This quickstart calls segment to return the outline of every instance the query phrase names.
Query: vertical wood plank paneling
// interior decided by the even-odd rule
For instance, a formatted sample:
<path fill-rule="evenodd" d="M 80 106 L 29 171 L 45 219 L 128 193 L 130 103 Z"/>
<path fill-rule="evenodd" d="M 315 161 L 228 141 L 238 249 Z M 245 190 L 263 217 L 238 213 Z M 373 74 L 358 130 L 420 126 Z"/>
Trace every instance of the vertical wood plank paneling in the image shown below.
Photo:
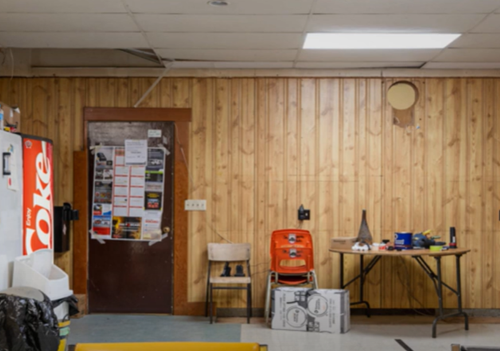
<path fill-rule="evenodd" d="M 393 204 L 393 221 L 395 231 L 402 232 L 413 232 L 411 221 L 411 190 L 412 172 L 413 168 L 411 163 L 412 157 L 411 158 L 413 127 L 402 128 L 394 125 L 392 130 L 393 146 Z M 393 265 L 393 272 L 392 287 L 395 306 L 402 308 L 409 308 L 411 303 L 408 292 L 411 280 L 411 258 L 405 258 L 401 257 L 394 260 Z"/>
<path fill-rule="evenodd" d="M 447 238 L 449 227 L 455 227 L 457 231 L 457 237 L 459 241 L 463 236 L 465 232 L 465 216 L 461 215 L 465 212 L 466 206 L 465 181 L 466 173 L 465 169 L 466 143 L 467 139 L 466 132 L 465 105 L 465 79 L 447 79 L 445 82 L 445 96 L 444 107 L 445 111 L 444 140 L 444 160 L 446 180 L 444 184 L 445 198 L 444 206 L 445 216 L 445 231 L 444 236 Z M 455 296 L 451 291 L 447 291 L 444 295 L 444 301 L 445 307 L 453 308 L 457 302 Z M 453 270 L 446 270 L 443 277 L 448 281 L 455 281 L 455 276 Z"/>
<path fill-rule="evenodd" d="M 215 104 L 214 115 L 212 156 L 214 161 L 213 174 L 214 183 L 212 201 L 213 207 L 212 218 L 208 217 L 206 218 L 212 221 L 214 228 L 226 238 L 233 242 L 240 242 L 238 239 L 238 232 L 231 230 L 231 224 L 233 216 L 233 212 L 238 210 L 232 208 L 231 175 L 230 145 L 232 141 L 231 136 L 231 118 L 230 113 L 231 109 L 230 98 L 230 79 L 220 79 L 215 82 Z M 226 307 L 232 303 L 237 306 L 236 302 L 241 293 L 236 291 L 220 290 L 214 293 L 214 298 L 220 307 Z M 220 270 L 220 265 L 215 268 L 217 275 Z M 206 172 L 213 171 L 207 169 Z"/>
<path fill-rule="evenodd" d="M 339 156 L 340 152 L 338 135 L 339 125 L 338 107 L 339 101 L 339 84 L 338 80 L 330 79 L 321 79 L 319 82 L 319 98 L 318 105 L 319 117 L 318 122 L 319 136 L 318 141 L 321 146 L 318 150 L 319 155 L 318 174 L 319 192 L 318 196 L 319 218 L 318 230 L 319 238 L 318 243 L 320 247 L 329 247 L 330 238 L 340 236 L 338 225 L 338 213 L 339 207 L 338 196 Z M 339 283 L 338 270 L 337 264 L 338 258 L 326 252 L 322 252 L 320 259 L 320 271 L 318 271 L 318 278 L 320 287 L 329 286 L 334 286 L 338 287 Z"/>
<path fill-rule="evenodd" d="M 267 138 L 269 159 L 268 170 L 269 193 L 268 194 L 269 213 L 268 232 L 279 229 L 284 228 L 285 224 L 284 197 L 284 164 L 285 160 L 284 153 L 284 144 L 285 138 L 284 134 L 285 122 L 285 111 L 284 107 L 285 97 L 285 80 L 281 79 L 268 79 L 268 96 L 269 94 L 268 106 L 269 113 L 268 120 L 268 133 Z"/>
<path fill-rule="evenodd" d="M 426 142 L 425 135 L 427 117 L 425 108 L 426 104 L 425 91 L 425 81 L 416 79 L 411 81 L 419 92 L 419 98 L 414 107 L 414 116 L 415 122 L 412 145 L 412 170 L 411 174 L 412 190 L 411 216 L 412 222 L 412 227 L 415 232 L 420 232 L 428 230 L 425 215 L 425 193 L 424 193 L 426 181 L 425 176 L 425 146 Z M 411 283 L 412 294 L 410 294 L 411 302 L 411 306 L 417 308 L 422 308 L 427 292 L 427 286 L 430 282 L 428 277 L 421 268 L 416 266 L 414 262 L 411 266 Z"/>
<path fill-rule="evenodd" d="M 287 79 L 287 107 L 286 124 L 287 130 L 286 135 L 287 139 L 286 150 L 286 181 L 285 185 L 286 189 L 286 199 L 285 204 L 286 217 L 285 215 L 286 226 L 292 228 L 297 227 L 300 225 L 297 219 L 297 205 L 299 202 L 299 190 L 298 186 L 300 157 L 299 148 L 300 150 L 300 130 L 299 126 L 300 120 L 300 81 L 297 79 Z"/>
<path fill-rule="evenodd" d="M 500 217 L 500 111 L 500 99 L 494 99 L 494 133 L 493 141 L 494 145 L 493 157 L 494 159 L 493 166 L 493 207 L 496 215 Z M 493 249 L 495 253 L 500 252 L 500 218 L 494 218 L 494 229 L 492 233 L 494 240 Z M 500 279 L 493 279 L 494 298 L 494 302 L 493 306 L 496 308 L 500 308 Z M 493 269 L 493 274 L 496 278 L 500 273 L 500 255 L 495 254 L 492 261 Z M 494 92 L 495 96 L 499 96 L 500 92 L 500 80 L 495 80 L 495 88 Z"/>
<path fill-rule="evenodd" d="M 215 230 L 234 242 L 251 242 L 254 279 L 254 307 L 262 307 L 269 263 L 269 238 L 272 230 L 285 227 L 301 227 L 312 230 L 316 252 L 316 265 L 322 289 L 338 287 L 338 257 L 325 251 L 331 237 L 357 235 L 361 208 L 367 208 L 369 225 L 375 240 L 392 237 L 394 231 L 403 230 L 421 231 L 429 228 L 448 241 L 448 227 L 457 227 L 459 246 L 472 248 L 473 252 L 463 259 L 463 289 L 465 308 L 500 308 L 500 283 L 494 278 L 500 267 L 500 226 L 498 211 L 500 207 L 500 103 L 496 98 L 500 92 L 500 79 L 412 79 L 421 94 L 415 109 L 415 125 L 405 130 L 393 125 L 391 108 L 385 103 L 386 90 L 395 79 L 360 79 L 324 78 L 318 79 L 268 78 L 217 79 L 205 78 L 165 78 L 142 103 L 147 107 L 193 107 L 193 120 L 190 127 L 190 198 L 208 199 L 208 211 L 189 214 L 189 301 L 204 301 L 205 293 L 206 242 L 223 242 Z M 0 101 L 21 107 L 23 132 L 54 139 L 55 204 L 72 200 L 72 152 L 83 147 L 82 110 L 84 106 L 121 107 L 132 106 L 155 80 L 147 78 L 17 78 L 12 80 L 0 78 Z M 367 281 L 367 295 L 373 307 L 395 308 L 402 307 L 420 308 L 438 306 L 432 284 L 415 263 L 384 259 L 370 274 Z M 219 307 L 243 307 L 245 300 L 242 293 L 218 294 Z M 312 220 L 301 224 L 296 218 L 300 203 L 311 209 Z M 444 260 L 444 276 L 454 286 L 454 272 L 451 260 Z M 346 259 L 346 279 L 357 272 L 358 260 Z M 71 256 L 60 256 L 56 262 L 70 272 Z M 408 298 L 405 275 L 409 268 L 412 292 Z M 453 307 L 455 303 L 452 295 L 445 293 L 445 307 Z M 356 297 L 356 286 L 351 286 L 351 293 Z"/>
<path fill-rule="evenodd" d="M 84 79 L 80 78 L 72 79 L 73 89 L 73 109 L 72 114 L 74 117 L 72 118 L 73 130 L 73 151 L 82 151 L 84 146 L 83 135 L 83 109 L 86 105 L 86 83 Z"/>
<path fill-rule="evenodd" d="M 382 186 L 382 202 L 384 210 L 382 212 L 382 238 L 392 240 L 395 228 L 393 220 L 393 211 L 388 209 L 392 209 L 394 205 L 393 200 L 393 132 L 394 124 L 393 126 L 392 109 L 386 100 L 387 92 L 394 80 L 384 80 L 382 87 L 382 101 L 383 105 L 382 116 L 383 120 L 382 131 L 382 155 L 383 159 L 382 176 L 383 181 Z M 393 305 L 393 295 L 392 291 L 393 281 L 398 279 L 394 277 L 393 266 L 393 257 L 386 260 L 381 260 L 380 265 L 383 273 L 381 277 L 381 308 L 388 308 Z"/>
<path fill-rule="evenodd" d="M 494 305 L 494 299 L 493 280 L 495 279 L 493 269 L 493 258 L 496 253 L 494 250 L 494 242 L 493 231 L 495 226 L 494 222 L 498 220 L 498 208 L 493 207 L 494 170 L 493 165 L 494 142 L 493 138 L 494 134 L 494 102 L 499 97 L 495 95 L 495 87 L 493 79 L 485 79 L 483 83 L 484 90 L 482 95 L 483 111 L 482 118 L 483 122 L 482 131 L 483 161 L 483 169 L 482 194 L 483 198 L 482 203 L 482 222 L 483 226 L 482 230 L 481 251 L 482 273 L 482 289 L 481 293 L 482 297 L 482 304 L 489 306 Z"/>
<path fill-rule="evenodd" d="M 192 151 L 190 159 L 190 170 L 192 182 L 189 197 L 195 199 L 207 199 L 207 212 L 191 212 L 189 218 L 190 239 L 188 243 L 189 249 L 188 253 L 190 258 L 188 270 L 189 285 L 193 288 L 189 289 L 188 301 L 203 301 L 205 297 L 206 275 L 207 243 L 220 240 L 213 231 L 213 223 L 210 215 L 213 209 L 212 195 L 208 186 L 212 179 L 212 140 L 214 101 L 213 80 L 201 79 L 196 79 L 193 84 L 193 92 L 194 96 L 192 110 L 192 133 L 190 147 Z M 185 85 L 181 82 L 177 82 L 173 103 L 183 105 L 187 98 L 183 93 Z"/>
<path fill-rule="evenodd" d="M 340 219 L 341 227 L 342 236 L 357 236 L 361 217 L 361 212 L 357 211 L 357 206 L 358 186 L 356 138 L 358 121 L 356 101 L 356 79 L 343 79 L 341 87 L 341 109 L 342 113 L 341 128 L 341 155 L 340 178 L 340 193 L 341 215 Z M 345 276 L 352 277 L 359 273 L 359 257 L 350 255 L 346 255 L 345 260 Z M 359 298 L 358 286 L 360 282 L 356 281 L 351 288 L 352 299 L 355 301 Z"/>
<path fill-rule="evenodd" d="M 426 106 L 425 147 L 426 173 L 425 196 L 426 198 L 425 215 L 427 227 L 431 229 L 434 235 L 445 236 L 444 225 L 443 196 L 443 137 L 444 115 L 444 80 L 438 79 L 426 79 Z M 437 299 L 436 294 L 426 293 L 426 304 L 430 306 L 437 306 Z M 427 263 L 433 267 L 435 266 L 435 259 L 431 258 L 426 258 Z M 431 283 L 427 280 L 427 291 L 431 292 L 432 287 Z"/>
<path fill-rule="evenodd" d="M 113 107 L 128 107 L 132 106 L 129 101 L 129 80 L 124 78 L 119 78 L 121 79 L 116 79 L 115 88 L 115 106 Z M 161 105 L 164 107 L 171 107 L 168 105 Z"/>
<path fill-rule="evenodd" d="M 369 79 L 367 82 L 367 92 L 366 101 L 367 106 L 366 163 L 365 180 L 367 184 L 366 195 L 366 204 L 368 224 L 374 239 L 379 243 L 382 239 L 382 228 L 381 224 L 382 210 L 382 141 L 382 81 L 379 79 Z M 381 308 L 381 302 L 380 283 L 381 275 L 381 265 L 377 264 L 367 278 L 367 296 L 370 296 L 370 303 L 373 308 Z"/>
<path fill-rule="evenodd" d="M 256 80 L 256 127 L 255 131 L 256 151 L 255 163 L 256 171 L 256 181 L 255 185 L 256 199 L 255 203 L 256 225 L 256 233 L 255 242 L 257 249 L 255 253 L 256 262 L 260 263 L 269 260 L 269 246 L 270 234 L 267 227 L 268 219 L 268 199 L 267 195 L 268 191 L 267 173 L 268 155 L 266 139 L 267 131 L 268 108 L 267 79 L 262 78 Z M 255 301 L 257 306 L 263 306 L 265 299 L 265 275 L 263 274 L 255 283 Z"/>
<path fill-rule="evenodd" d="M 468 298 L 466 301 L 467 305 L 473 308 L 477 308 L 482 305 L 482 275 L 481 252 L 482 243 L 481 236 L 483 227 L 482 218 L 482 204 L 483 198 L 482 194 L 483 176 L 483 132 L 483 106 L 482 102 L 483 88 L 483 80 L 477 79 L 469 79 L 467 82 L 467 126 L 468 131 L 467 180 L 467 245 L 472 251 L 467 255 L 468 269 L 470 273 L 467 277 L 466 283 L 469 288 Z"/>

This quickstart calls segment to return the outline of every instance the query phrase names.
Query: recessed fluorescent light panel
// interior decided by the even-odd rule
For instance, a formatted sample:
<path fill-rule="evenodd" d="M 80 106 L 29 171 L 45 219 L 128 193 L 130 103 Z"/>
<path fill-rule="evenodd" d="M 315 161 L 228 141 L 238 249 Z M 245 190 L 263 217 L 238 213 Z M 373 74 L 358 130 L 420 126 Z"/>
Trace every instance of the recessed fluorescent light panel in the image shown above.
<path fill-rule="evenodd" d="M 308 33 L 303 48 L 306 49 L 439 49 L 444 48 L 460 36 L 460 34 L 449 34 L 427 33 L 421 34 L 399 33 L 387 34 L 389 33 L 322 33 Z"/>

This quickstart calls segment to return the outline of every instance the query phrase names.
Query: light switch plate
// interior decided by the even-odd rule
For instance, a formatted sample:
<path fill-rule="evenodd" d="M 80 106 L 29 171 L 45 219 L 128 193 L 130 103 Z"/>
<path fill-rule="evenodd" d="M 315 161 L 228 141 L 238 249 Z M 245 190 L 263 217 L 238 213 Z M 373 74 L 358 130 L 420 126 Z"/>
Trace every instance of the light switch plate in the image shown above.
<path fill-rule="evenodd" d="M 190 200 L 185 200 L 185 211 L 206 211 L 206 200 L 200 200 L 188 199 Z"/>

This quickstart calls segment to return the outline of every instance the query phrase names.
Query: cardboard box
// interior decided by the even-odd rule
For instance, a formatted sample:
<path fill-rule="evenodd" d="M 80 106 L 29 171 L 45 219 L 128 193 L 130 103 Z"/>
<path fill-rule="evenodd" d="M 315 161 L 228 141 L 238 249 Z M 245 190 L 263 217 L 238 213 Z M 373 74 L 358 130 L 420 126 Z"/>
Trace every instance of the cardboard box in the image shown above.
<path fill-rule="evenodd" d="M 340 334 L 347 333 L 350 329 L 350 313 L 349 290 L 332 289 L 317 289 L 308 291 L 308 308 L 309 320 L 308 331 L 325 332 L 335 334 Z"/>
<path fill-rule="evenodd" d="M 330 245 L 330 249 L 352 249 L 356 241 L 357 237 L 337 237 L 335 238 L 331 238 Z"/>
<path fill-rule="evenodd" d="M 21 130 L 21 120 L 19 108 L 15 107 L 11 107 L 6 104 L 2 102 L 0 102 L 0 108 L 2 109 L 3 113 L 3 124 L 4 128 L 8 128 L 12 126 L 10 130 L 7 131 L 16 132 L 20 132 Z"/>
<path fill-rule="evenodd" d="M 307 331 L 307 322 L 308 318 L 307 307 L 307 294 L 310 289 L 306 288 L 286 288 L 277 288 L 272 291 L 272 320 L 271 325 L 272 329 L 303 331 Z"/>
<path fill-rule="evenodd" d="M 331 333 L 336 334 L 342 334 L 350 331 L 350 311 L 349 290 L 327 289 L 285 288 L 278 288 L 273 290 L 272 305 L 272 318 L 271 327 L 274 329 Z"/>

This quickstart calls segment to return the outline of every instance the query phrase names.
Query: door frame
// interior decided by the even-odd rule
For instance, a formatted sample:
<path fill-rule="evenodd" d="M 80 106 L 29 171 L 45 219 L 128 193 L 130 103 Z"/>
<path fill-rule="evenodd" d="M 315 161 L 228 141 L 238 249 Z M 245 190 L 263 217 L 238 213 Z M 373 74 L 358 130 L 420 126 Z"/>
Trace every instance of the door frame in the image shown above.
<path fill-rule="evenodd" d="M 189 129 L 192 112 L 191 108 L 93 108 L 85 107 L 83 117 L 83 130 L 84 150 L 74 152 L 74 207 L 80 211 L 80 220 L 74 222 L 73 239 L 73 289 L 76 294 L 83 294 L 87 300 L 88 262 L 88 242 L 89 238 L 88 217 L 88 179 L 87 134 L 88 122 L 96 121 L 103 122 L 174 122 L 175 126 L 174 159 L 174 243 L 173 252 L 174 256 L 173 279 L 173 315 L 204 315 L 204 302 L 188 303 L 188 282 L 186 278 L 188 273 L 188 214 L 184 209 L 184 202 L 188 197 L 189 179 L 187 166 L 184 162 L 184 156 L 188 164 L 189 150 Z M 183 156 L 178 143 L 182 145 L 184 152 Z M 77 167 L 83 163 L 87 167 Z"/>

